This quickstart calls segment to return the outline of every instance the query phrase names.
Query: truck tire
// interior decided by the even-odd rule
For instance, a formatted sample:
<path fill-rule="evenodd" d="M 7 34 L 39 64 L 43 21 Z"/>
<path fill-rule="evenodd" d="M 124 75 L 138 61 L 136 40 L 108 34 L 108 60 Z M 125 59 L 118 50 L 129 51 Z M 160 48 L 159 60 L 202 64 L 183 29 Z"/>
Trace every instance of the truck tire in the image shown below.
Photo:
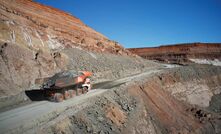
<path fill-rule="evenodd" d="M 70 94 L 70 98 L 77 96 L 76 95 L 76 91 L 74 90 L 68 90 L 69 94 Z"/>
<path fill-rule="evenodd" d="M 86 86 L 84 86 L 82 90 L 83 90 L 83 94 L 87 93 L 88 91 L 88 87 Z"/>
<path fill-rule="evenodd" d="M 70 95 L 68 91 L 64 91 L 64 99 L 66 100 L 70 98 Z"/>
<path fill-rule="evenodd" d="M 60 93 L 55 93 L 54 98 L 55 101 L 58 102 L 62 102 L 64 100 L 64 96 Z"/>

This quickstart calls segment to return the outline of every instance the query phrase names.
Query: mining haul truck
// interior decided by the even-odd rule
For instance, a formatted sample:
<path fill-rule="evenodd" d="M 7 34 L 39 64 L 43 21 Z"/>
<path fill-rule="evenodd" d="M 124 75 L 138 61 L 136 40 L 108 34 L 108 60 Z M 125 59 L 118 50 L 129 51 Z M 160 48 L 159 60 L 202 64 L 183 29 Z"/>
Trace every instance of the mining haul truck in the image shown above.
<path fill-rule="evenodd" d="M 91 77 L 92 73 L 87 71 L 80 71 L 78 72 L 74 70 L 67 70 L 69 71 L 65 71 L 57 73 L 51 77 L 45 78 L 41 78 L 36 80 L 36 83 L 42 83 L 41 88 L 43 90 L 45 97 L 47 97 L 49 99 L 54 101 L 59 102 L 63 101 L 64 99 L 68 99 L 85 93 L 91 90 L 90 75 Z"/>

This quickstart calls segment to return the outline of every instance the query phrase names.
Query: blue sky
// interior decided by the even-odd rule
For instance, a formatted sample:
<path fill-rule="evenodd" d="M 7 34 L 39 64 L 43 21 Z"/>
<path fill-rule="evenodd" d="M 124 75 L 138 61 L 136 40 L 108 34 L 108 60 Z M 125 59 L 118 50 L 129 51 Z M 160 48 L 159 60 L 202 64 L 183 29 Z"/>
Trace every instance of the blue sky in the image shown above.
<path fill-rule="evenodd" d="M 40 3 L 60 9 L 69 13 L 81 19 L 86 24 L 110 39 L 118 42 L 127 48 L 138 47 L 151 47 L 168 44 L 199 42 L 221 42 L 221 0 L 64 0 L 34 0 Z"/>

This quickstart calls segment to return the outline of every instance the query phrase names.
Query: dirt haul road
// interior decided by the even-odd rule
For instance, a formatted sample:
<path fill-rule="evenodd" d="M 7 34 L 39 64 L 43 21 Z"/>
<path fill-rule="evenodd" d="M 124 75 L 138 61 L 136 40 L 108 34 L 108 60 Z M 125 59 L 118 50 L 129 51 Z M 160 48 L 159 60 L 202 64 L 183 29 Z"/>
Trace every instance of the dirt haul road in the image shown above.
<path fill-rule="evenodd" d="M 65 101 L 58 103 L 46 101 L 35 102 L 29 105 L 24 106 L 14 109 L 0 113 L 0 132 L 1 134 L 6 133 L 11 133 L 26 132 L 29 130 L 33 130 L 36 126 L 40 126 L 42 124 L 50 121 L 51 120 L 56 118 L 59 114 L 68 110 L 69 109 L 71 109 L 71 114 L 72 114 L 84 108 L 92 103 L 90 100 L 94 97 L 100 95 L 109 89 L 133 80 L 133 79 L 144 76 L 149 76 L 153 74 L 161 71 L 165 69 L 161 68 L 157 68 L 155 69 L 150 69 L 143 73 L 116 80 L 97 84 L 95 86 L 96 89 L 89 91 L 87 94 L 75 97 Z"/>

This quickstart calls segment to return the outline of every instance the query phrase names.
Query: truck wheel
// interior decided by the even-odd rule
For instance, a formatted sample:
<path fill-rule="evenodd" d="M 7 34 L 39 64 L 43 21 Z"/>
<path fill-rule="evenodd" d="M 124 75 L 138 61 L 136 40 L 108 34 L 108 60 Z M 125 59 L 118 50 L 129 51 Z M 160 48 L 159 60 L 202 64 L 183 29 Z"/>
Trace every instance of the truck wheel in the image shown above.
<path fill-rule="evenodd" d="M 70 95 L 68 91 L 64 91 L 64 99 L 66 99 L 66 100 L 70 98 Z"/>
<path fill-rule="evenodd" d="M 86 86 L 84 87 L 83 87 L 82 91 L 83 89 L 83 94 L 88 92 L 88 87 Z"/>
<path fill-rule="evenodd" d="M 62 102 L 64 98 L 64 96 L 60 93 L 55 93 L 54 97 L 56 102 Z"/>
<path fill-rule="evenodd" d="M 76 96 L 76 91 L 72 90 L 68 90 L 70 97 L 71 98 L 75 96 Z"/>

